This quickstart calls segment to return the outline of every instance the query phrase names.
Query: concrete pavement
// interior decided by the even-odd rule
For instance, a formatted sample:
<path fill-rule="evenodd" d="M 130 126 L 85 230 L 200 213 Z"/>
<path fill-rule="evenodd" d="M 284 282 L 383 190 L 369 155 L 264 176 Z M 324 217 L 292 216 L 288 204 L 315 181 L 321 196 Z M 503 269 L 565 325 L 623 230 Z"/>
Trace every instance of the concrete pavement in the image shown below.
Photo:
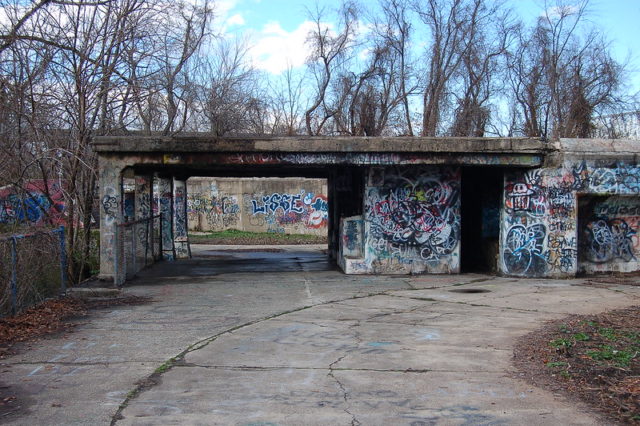
<path fill-rule="evenodd" d="M 266 255 L 215 253 L 218 249 L 203 247 L 191 261 L 158 264 L 124 287 L 125 294 L 152 296 L 153 302 L 136 306 L 119 306 L 95 312 L 68 334 L 44 339 L 3 362 L 1 383 L 17 391 L 21 409 L 0 420 L 12 424 L 230 424 L 598 424 L 598 419 L 583 408 L 517 379 L 510 362 L 515 338 L 539 327 L 544 320 L 559 318 L 571 313 L 591 313 L 640 303 L 640 288 L 611 284 L 604 286 L 585 285 L 585 280 L 520 280 L 479 275 L 394 277 L 346 276 L 336 270 L 321 270 L 317 251 L 302 253 L 279 252 L 288 272 L 273 272 L 278 258 L 273 251 Z M 242 266 L 236 274 L 229 268 L 237 255 Z M 225 261 L 223 270 L 212 266 L 215 259 Z M 246 271 L 253 260 L 259 272 Z"/>

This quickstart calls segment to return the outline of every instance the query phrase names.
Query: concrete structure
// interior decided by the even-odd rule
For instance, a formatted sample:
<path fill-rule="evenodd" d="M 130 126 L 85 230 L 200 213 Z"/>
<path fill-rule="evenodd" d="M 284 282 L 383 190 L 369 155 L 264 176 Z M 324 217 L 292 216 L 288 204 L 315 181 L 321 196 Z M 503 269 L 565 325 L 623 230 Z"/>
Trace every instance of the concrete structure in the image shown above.
<path fill-rule="evenodd" d="M 187 206 L 189 230 L 200 231 L 218 231 L 232 229 L 254 232 L 267 232 L 294 234 L 327 235 L 328 206 L 327 199 L 327 182 L 323 179 L 291 178 L 234 178 L 192 177 L 187 182 Z"/>
<path fill-rule="evenodd" d="M 283 176 L 322 177 L 328 180 L 328 227 L 330 252 L 346 273 L 385 274 L 450 273 L 488 271 L 518 276 L 565 277 L 581 272 L 640 270 L 637 232 L 640 219 L 640 170 L 637 156 L 640 151 L 639 141 L 576 140 L 544 141 L 528 139 L 460 138 L 284 138 L 218 139 L 202 136 L 174 137 L 100 137 L 94 145 L 100 156 L 101 191 L 103 206 L 101 221 L 101 273 L 105 278 L 113 275 L 113 225 L 122 218 L 120 177 L 129 170 L 136 176 L 155 176 L 174 188 L 161 190 L 167 225 L 166 251 L 181 258 L 187 251 L 175 249 L 179 240 L 170 228 L 186 227 L 186 217 L 181 216 L 181 189 L 188 176 Z"/>

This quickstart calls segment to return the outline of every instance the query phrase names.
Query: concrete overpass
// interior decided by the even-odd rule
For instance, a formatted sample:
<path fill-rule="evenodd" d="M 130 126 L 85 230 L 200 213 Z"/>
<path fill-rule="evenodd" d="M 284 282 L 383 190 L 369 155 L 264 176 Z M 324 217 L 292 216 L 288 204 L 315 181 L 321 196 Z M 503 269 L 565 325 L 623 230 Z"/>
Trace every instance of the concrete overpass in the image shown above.
<path fill-rule="evenodd" d="M 108 279 L 118 274 L 118 225 L 123 222 L 123 178 L 135 179 L 135 220 L 151 216 L 155 198 L 162 216 L 162 252 L 166 260 L 189 256 L 186 205 L 186 181 L 190 176 L 257 177 L 292 176 L 326 178 L 328 183 L 329 252 L 346 273 L 390 274 L 453 273 L 479 270 L 518 276 L 572 276 L 579 272 L 630 271 L 640 270 L 640 177 L 638 141 L 565 139 L 549 142 L 525 138 L 397 138 L 373 137 L 215 138 L 205 135 L 154 137 L 130 135 L 97 138 L 93 146 L 99 156 L 101 215 L 101 276 Z M 291 208 L 294 201 L 285 199 L 278 208 Z"/>

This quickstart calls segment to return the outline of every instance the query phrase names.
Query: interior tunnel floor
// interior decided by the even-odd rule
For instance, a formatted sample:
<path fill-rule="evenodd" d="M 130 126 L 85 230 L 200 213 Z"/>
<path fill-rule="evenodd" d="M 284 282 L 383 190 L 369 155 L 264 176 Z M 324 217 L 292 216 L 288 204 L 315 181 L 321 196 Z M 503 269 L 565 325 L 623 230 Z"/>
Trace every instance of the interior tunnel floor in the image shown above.
<path fill-rule="evenodd" d="M 235 273 L 260 272 L 302 272 L 335 270 L 338 266 L 329 258 L 327 245 L 280 245 L 258 246 L 222 245 L 191 244 L 192 259 L 182 259 L 172 262 L 160 262 L 151 267 L 138 273 L 138 277 L 143 279 L 156 277 L 189 276 L 205 276 Z"/>

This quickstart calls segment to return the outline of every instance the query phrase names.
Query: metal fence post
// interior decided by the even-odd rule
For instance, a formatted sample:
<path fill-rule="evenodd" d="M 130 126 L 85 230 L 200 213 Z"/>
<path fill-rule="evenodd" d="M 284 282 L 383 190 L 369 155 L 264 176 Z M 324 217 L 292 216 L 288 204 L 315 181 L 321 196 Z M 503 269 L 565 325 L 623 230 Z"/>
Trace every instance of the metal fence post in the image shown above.
<path fill-rule="evenodd" d="M 11 237 L 11 254 L 12 264 L 11 287 L 11 311 L 13 316 L 15 316 L 17 312 L 17 242 L 15 237 Z"/>
<path fill-rule="evenodd" d="M 132 244 L 131 243 L 132 261 L 132 271 L 133 271 L 132 275 L 135 276 L 137 272 L 137 231 L 136 233 L 138 224 L 137 223 L 131 225 L 132 232 L 130 233 L 132 234 L 131 238 Z"/>
<path fill-rule="evenodd" d="M 115 286 L 119 286 L 119 253 L 120 247 L 119 234 L 120 234 L 119 230 L 119 226 L 117 223 L 114 229 L 114 241 L 115 245 L 114 250 L 114 278 L 113 276 Z"/>
<path fill-rule="evenodd" d="M 58 230 L 59 234 L 60 248 L 60 258 L 61 290 L 61 295 L 66 294 L 67 286 L 67 272 L 67 260 L 65 238 L 65 227 L 61 225 Z"/>

